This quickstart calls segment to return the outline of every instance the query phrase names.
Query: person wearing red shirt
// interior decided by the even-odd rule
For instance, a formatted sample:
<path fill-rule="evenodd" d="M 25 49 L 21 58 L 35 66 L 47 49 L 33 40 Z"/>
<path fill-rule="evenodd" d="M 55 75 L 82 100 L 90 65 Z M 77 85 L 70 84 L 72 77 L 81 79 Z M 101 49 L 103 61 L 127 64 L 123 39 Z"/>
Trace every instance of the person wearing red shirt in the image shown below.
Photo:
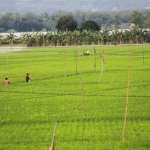
<path fill-rule="evenodd" d="M 54 146 L 53 144 L 50 150 L 54 150 Z"/>
<path fill-rule="evenodd" d="M 4 83 L 4 85 L 10 85 L 10 80 L 9 82 L 8 78 L 5 78 Z"/>

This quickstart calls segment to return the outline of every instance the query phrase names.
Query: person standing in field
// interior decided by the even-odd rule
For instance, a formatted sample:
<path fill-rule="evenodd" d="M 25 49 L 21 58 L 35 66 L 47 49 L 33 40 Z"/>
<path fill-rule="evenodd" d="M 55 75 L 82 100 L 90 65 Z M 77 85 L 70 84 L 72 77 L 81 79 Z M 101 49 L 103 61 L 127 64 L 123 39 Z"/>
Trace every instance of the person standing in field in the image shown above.
<path fill-rule="evenodd" d="M 26 82 L 30 82 L 29 74 L 27 72 L 26 78 Z"/>
<path fill-rule="evenodd" d="M 10 85 L 10 80 L 9 82 L 8 78 L 5 78 L 4 83 L 4 85 Z"/>
<path fill-rule="evenodd" d="M 52 145 L 52 148 L 51 146 L 50 150 L 54 150 L 54 145 Z"/>

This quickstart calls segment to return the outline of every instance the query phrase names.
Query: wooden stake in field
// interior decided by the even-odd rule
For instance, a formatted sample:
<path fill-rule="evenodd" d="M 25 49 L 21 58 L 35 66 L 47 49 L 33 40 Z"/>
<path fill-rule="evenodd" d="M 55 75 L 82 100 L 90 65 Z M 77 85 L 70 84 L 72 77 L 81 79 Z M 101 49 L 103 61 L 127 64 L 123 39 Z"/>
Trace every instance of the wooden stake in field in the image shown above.
<path fill-rule="evenodd" d="M 77 62 L 77 52 L 75 47 L 75 58 L 76 70 L 76 76 L 77 74 L 77 68 L 78 70 L 77 65 L 78 67 Z"/>
<path fill-rule="evenodd" d="M 104 70 L 104 62 L 105 64 L 104 59 L 104 50 L 102 53 L 102 57 L 101 55 L 102 59 L 102 66 L 99 79 L 99 83 L 101 80 L 102 74 Z"/>
<path fill-rule="evenodd" d="M 7 59 L 6 57 L 7 61 L 7 66 L 9 62 L 9 52 L 7 50 L 7 57 L 6 55 Z"/>
<path fill-rule="evenodd" d="M 58 123 L 56 121 L 54 128 L 52 137 L 52 141 L 51 146 L 49 150 L 54 150 L 54 145 L 55 147 L 54 143 L 56 131 L 57 125 Z"/>
<path fill-rule="evenodd" d="M 102 56 L 103 62 L 103 71 L 105 71 L 105 54 L 103 50 L 103 58 Z"/>
<path fill-rule="evenodd" d="M 94 46 L 94 52 L 95 60 L 94 65 L 95 71 L 96 73 L 96 50 Z"/>
<path fill-rule="evenodd" d="M 85 106 L 84 94 L 83 85 L 82 78 L 81 65 L 80 54 L 79 56 L 79 60 L 80 64 L 79 62 L 80 66 L 80 83 L 81 87 L 82 101 L 84 112 L 84 116 L 86 120 L 87 118 L 86 105 Z"/>
<path fill-rule="evenodd" d="M 7 54 L 6 58 L 7 56 L 6 60 L 7 58 L 7 66 L 9 63 L 9 54 L 10 50 L 8 49 L 6 53 Z M 10 49 L 14 48 L 13 47 L 13 45 L 10 45 Z"/>
<path fill-rule="evenodd" d="M 66 71 L 66 49 L 64 52 L 64 70 L 65 78 L 67 76 Z"/>
<path fill-rule="evenodd" d="M 142 45 L 142 49 L 143 61 L 143 65 L 145 65 L 144 55 L 144 51 L 143 44 Z"/>
<path fill-rule="evenodd" d="M 126 128 L 127 120 L 128 111 L 129 97 L 130 81 L 130 76 L 131 68 L 132 54 L 132 48 L 131 46 L 130 55 L 129 63 L 128 76 L 128 80 L 127 91 L 126 104 L 125 116 L 124 120 L 124 124 L 122 137 L 122 141 L 124 141 Z"/>

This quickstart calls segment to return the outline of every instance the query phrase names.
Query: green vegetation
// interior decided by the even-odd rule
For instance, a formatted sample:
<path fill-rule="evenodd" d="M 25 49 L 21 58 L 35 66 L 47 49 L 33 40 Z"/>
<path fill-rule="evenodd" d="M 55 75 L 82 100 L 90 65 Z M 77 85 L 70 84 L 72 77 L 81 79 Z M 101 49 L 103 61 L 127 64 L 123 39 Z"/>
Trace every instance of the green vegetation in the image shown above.
<path fill-rule="evenodd" d="M 23 33 L 21 34 L 17 37 L 15 33 L 11 33 L 0 35 L 0 41 L 1 45 L 11 45 L 21 44 L 25 45 L 29 47 L 38 46 L 60 46 L 87 45 L 111 45 L 130 44 L 130 43 L 137 44 L 143 44 L 150 43 L 150 31 L 145 29 L 142 29 L 135 27 L 130 30 L 117 30 L 119 29 L 114 30 L 110 30 L 106 28 L 103 30 L 96 31 L 88 30 L 83 29 L 82 31 L 77 30 L 71 31 L 66 30 L 68 31 L 43 32 L 39 32 Z"/>
<path fill-rule="evenodd" d="M 0 150 L 48 150 L 51 145 L 52 137 L 56 120 L 58 122 L 54 144 L 56 150 L 104 150 L 108 149 L 115 150 L 148 150 L 150 146 L 150 115 L 149 111 L 150 105 L 150 89 L 149 85 L 150 77 L 150 50 L 150 46 L 139 46 L 103 46 L 95 47 L 95 54 L 94 47 L 66 47 L 38 48 L 26 50 L 18 52 L 0 54 L 0 130 Z M 122 142 L 123 127 L 124 125 L 127 93 L 127 87 L 129 91 L 129 99 L 127 119 L 125 131 L 125 138 Z M 3 85 L 3 81 L 6 76 L 12 84 L 8 86 Z M 25 83 L 25 76 L 28 72 L 31 79 L 30 83 Z M 103 71 L 100 82 L 98 82 L 102 66 L 102 62 L 104 62 Z M 87 56 L 81 55 L 88 50 L 91 54 Z M 130 81 L 128 79 L 129 66 L 130 68 Z M 130 82 L 130 86 L 128 86 L 128 82 Z M 86 109 L 86 118 L 85 116 Z"/>
<path fill-rule="evenodd" d="M 81 30 L 86 29 L 86 30 L 99 31 L 100 30 L 100 26 L 94 21 L 88 20 L 90 21 L 87 21 L 83 23 L 82 22 L 82 26 Z"/>
<path fill-rule="evenodd" d="M 67 16 L 60 17 L 60 18 L 57 22 L 57 23 L 56 27 L 58 31 L 67 31 L 65 30 L 73 31 L 77 29 L 77 23 L 72 17 L 67 15 Z"/>
<path fill-rule="evenodd" d="M 71 16 L 77 23 L 77 25 L 78 29 L 82 28 L 82 23 L 86 23 L 85 22 L 90 20 L 96 22 L 100 27 L 105 28 L 103 27 L 108 27 L 111 29 L 119 28 L 124 29 L 128 29 L 130 28 L 130 24 L 133 23 L 142 27 L 150 28 L 150 24 L 146 21 L 150 19 L 150 9 L 146 10 L 132 11 L 110 12 L 101 12 L 95 11 L 97 12 L 85 11 L 79 11 L 75 13 L 71 12 L 59 11 L 52 14 L 45 13 L 39 14 L 34 14 L 33 12 L 29 12 L 24 14 L 14 13 L 0 14 L 0 32 L 8 32 L 11 30 L 18 32 L 41 31 L 55 31 L 57 30 L 56 26 L 60 18 L 66 16 Z"/>
<path fill-rule="evenodd" d="M 131 16 L 131 23 L 134 23 L 136 26 L 141 27 L 142 27 L 142 14 L 137 11 L 133 11 L 132 15 Z"/>

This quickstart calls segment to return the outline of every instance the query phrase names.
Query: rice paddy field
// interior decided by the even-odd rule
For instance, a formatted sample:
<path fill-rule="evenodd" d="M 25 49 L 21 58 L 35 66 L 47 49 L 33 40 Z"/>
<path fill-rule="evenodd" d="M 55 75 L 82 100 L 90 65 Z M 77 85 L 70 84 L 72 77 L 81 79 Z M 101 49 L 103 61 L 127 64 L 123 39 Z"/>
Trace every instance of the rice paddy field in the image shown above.
<path fill-rule="evenodd" d="M 138 46 L 130 45 L 128 46 L 105 46 L 97 47 L 91 46 L 87 47 L 83 46 L 79 47 L 59 47 L 37 48 L 28 49 L 21 51 L 14 52 L 0 53 L 0 150 L 49 150 L 54 143 L 55 150 L 150 150 L 150 46 L 146 45 L 140 45 Z M 30 83 L 25 82 L 25 77 L 28 72 L 31 79 Z M 6 76 L 10 81 L 11 85 L 4 85 L 3 83 Z M 82 54 L 87 51 L 91 52 L 87 57 Z"/>

